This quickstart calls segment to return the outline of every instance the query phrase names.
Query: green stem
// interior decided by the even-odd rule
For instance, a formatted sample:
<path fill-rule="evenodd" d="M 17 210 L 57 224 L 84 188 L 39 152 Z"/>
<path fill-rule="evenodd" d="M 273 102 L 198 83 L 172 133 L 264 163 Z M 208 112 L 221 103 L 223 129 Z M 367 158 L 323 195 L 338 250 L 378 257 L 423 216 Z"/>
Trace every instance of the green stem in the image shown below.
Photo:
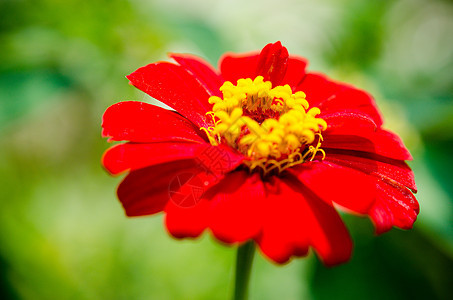
<path fill-rule="evenodd" d="M 249 241 L 239 247 L 237 251 L 235 277 L 234 300 L 246 300 L 248 297 L 248 285 L 254 256 L 255 250 L 255 246 L 253 241 Z"/>

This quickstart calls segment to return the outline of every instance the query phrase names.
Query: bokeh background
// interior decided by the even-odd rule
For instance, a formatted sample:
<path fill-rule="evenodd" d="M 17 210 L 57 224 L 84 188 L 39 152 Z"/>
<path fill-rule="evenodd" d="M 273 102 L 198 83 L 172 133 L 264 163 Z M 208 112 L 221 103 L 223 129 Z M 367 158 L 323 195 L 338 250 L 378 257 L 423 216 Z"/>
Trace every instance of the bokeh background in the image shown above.
<path fill-rule="evenodd" d="M 129 85 L 124 76 L 150 62 L 166 59 L 166 52 L 189 52 L 204 57 L 214 65 L 224 51 L 242 52 L 261 49 L 265 44 L 279 40 L 293 53 L 308 57 L 311 69 L 322 71 L 339 80 L 346 81 L 372 92 L 385 116 L 386 127 L 399 133 L 415 157 L 411 165 L 415 172 L 421 212 L 412 231 L 394 230 L 376 238 L 369 219 L 344 216 L 355 242 L 355 251 L 350 263 L 330 269 L 324 267 L 313 254 L 284 266 L 277 266 L 257 255 L 251 283 L 251 299 L 449 299 L 453 294 L 453 154 L 453 2 L 444 0 L 416 0 L 378 1 L 344 0 L 280 1 L 138 0 L 0 0 L 0 299 L 228 299 L 230 295 L 235 249 L 218 244 L 208 234 L 196 241 L 176 241 L 167 235 L 162 225 L 162 216 L 126 219 L 114 192 L 121 178 L 110 178 L 100 166 L 100 157 L 108 145 L 100 136 L 101 115 L 109 105 L 124 100 L 153 101 Z"/>

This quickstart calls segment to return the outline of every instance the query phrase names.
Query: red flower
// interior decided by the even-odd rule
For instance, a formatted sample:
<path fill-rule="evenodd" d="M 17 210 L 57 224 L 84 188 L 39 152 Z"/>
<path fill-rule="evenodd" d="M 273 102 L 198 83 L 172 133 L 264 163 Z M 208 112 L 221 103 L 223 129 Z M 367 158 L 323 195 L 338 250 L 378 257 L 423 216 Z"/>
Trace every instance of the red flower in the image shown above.
<path fill-rule="evenodd" d="M 369 216 L 376 226 L 377 233 L 388 231 L 393 226 L 405 229 L 411 228 L 420 209 L 413 194 L 416 190 L 413 173 L 404 161 L 413 159 L 398 136 L 382 128 L 382 117 L 370 95 L 347 84 L 333 81 L 323 74 L 307 72 L 305 59 L 287 54 L 287 49 L 278 42 L 266 46 L 261 52 L 238 55 L 226 54 L 220 61 L 220 72 L 199 58 L 184 54 L 169 54 L 177 63 L 157 62 L 138 69 L 127 77 L 132 85 L 176 110 L 172 111 L 142 102 L 120 102 L 108 108 L 103 117 L 103 135 L 113 141 L 129 141 L 109 148 L 103 156 L 103 165 L 112 174 L 129 172 L 118 188 L 118 196 L 129 217 L 165 212 L 165 224 L 170 234 L 178 238 L 198 236 L 208 228 L 217 239 L 226 243 L 240 243 L 252 239 L 259 245 L 262 253 L 277 263 L 284 263 L 294 256 L 305 256 L 311 246 L 327 266 L 349 260 L 352 248 L 351 239 L 336 209 Z"/>

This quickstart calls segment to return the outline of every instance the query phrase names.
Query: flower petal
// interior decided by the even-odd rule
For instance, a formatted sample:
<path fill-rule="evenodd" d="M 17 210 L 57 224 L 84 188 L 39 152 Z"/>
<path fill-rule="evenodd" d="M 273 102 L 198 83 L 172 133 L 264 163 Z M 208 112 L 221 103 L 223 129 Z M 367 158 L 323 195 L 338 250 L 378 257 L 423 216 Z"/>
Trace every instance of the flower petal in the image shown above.
<path fill-rule="evenodd" d="M 334 202 L 343 207 L 351 211 L 361 214 L 366 214 L 374 202 L 376 195 L 376 185 L 377 179 L 354 169 L 344 167 L 326 161 L 318 162 L 306 162 L 291 169 L 290 172 L 309 189 L 315 193 L 316 195 L 327 203 Z"/>
<path fill-rule="evenodd" d="M 308 100 L 311 107 L 318 107 L 319 104 L 334 96 L 340 91 L 346 87 L 338 84 L 331 80 L 324 74 L 310 72 L 305 75 L 302 80 L 297 87 L 297 91 L 303 91 L 306 95 L 306 99 Z"/>
<path fill-rule="evenodd" d="M 256 74 L 263 76 L 265 81 L 272 81 L 272 86 L 276 86 L 280 84 L 286 73 L 288 62 L 289 57 L 287 49 L 283 47 L 280 41 L 268 44 L 264 47 L 260 53 L 257 67 Z"/>
<path fill-rule="evenodd" d="M 364 132 L 367 135 L 373 134 L 377 129 L 377 125 L 369 116 L 357 111 L 349 110 L 351 111 L 345 111 L 325 114 L 323 113 L 318 116 L 327 122 L 327 128 L 323 135 L 330 135 L 338 134 L 345 135 L 358 135 L 362 136 Z"/>
<path fill-rule="evenodd" d="M 307 204 L 303 196 L 292 189 L 280 179 L 275 178 L 273 182 L 266 182 L 267 197 L 263 199 L 263 218 L 262 216 L 263 228 L 261 234 L 257 241 L 263 254 L 277 263 L 284 264 L 293 256 L 303 256 L 307 255 L 310 244 L 310 231 L 312 227 L 312 220 L 306 217 L 310 214 L 307 209 Z"/>
<path fill-rule="evenodd" d="M 196 56 L 188 54 L 170 53 L 169 56 L 175 60 L 179 64 L 192 74 L 208 92 L 212 96 L 221 96 L 220 87 L 223 83 L 223 79 L 221 77 L 214 68 L 202 59 Z"/>
<path fill-rule="evenodd" d="M 119 186 L 117 192 L 119 198 L 128 216 L 137 216 L 153 214 L 162 211 L 170 198 L 169 192 L 170 190 L 170 184 L 174 181 L 178 174 L 184 173 L 199 174 L 201 171 L 196 161 L 191 160 L 179 161 L 156 165 L 149 167 L 133 171 L 126 176 Z"/>
<path fill-rule="evenodd" d="M 281 83 L 281 85 L 286 85 L 286 84 L 290 85 L 290 86 L 294 92 L 296 88 L 302 80 L 304 77 L 306 73 L 305 69 L 308 63 L 308 61 L 304 58 L 292 55 L 290 55 L 288 61 L 286 73 Z"/>
<path fill-rule="evenodd" d="M 325 160 L 333 163 L 358 170 L 370 175 L 376 176 L 380 179 L 391 179 L 407 187 L 416 193 L 417 189 L 414 178 L 414 173 L 404 161 L 391 159 L 383 157 L 372 156 L 367 153 L 363 152 L 350 151 L 344 150 L 333 150 L 327 152 Z"/>
<path fill-rule="evenodd" d="M 361 112 L 370 116 L 378 126 L 381 126 L 383 122 L 380 112 L 378 110 L 373 97 L 364 91 L 351 87 L 346 87 L 340 91 L 335 95 L 316 105 L 324 112 L 328 112 L 355 109 L 360 110 Z"/>
<path fill-rule="evenodd" d="M 259 58 L 259 54 L 255 52 L 250 53 L 240 54 L 229 53 L 225 55 L 221 58 L 219 62 L 220 66 L 219 67 L 222 75 L 225 80 L 236 84 L 237 80 L 243 78 L 253 78 L 257 77 L 256 70 Z"/>
<path fill-rule="evenodd" d="M 182 66 L 166 62 L 160 62 L 147 65 L 138 69 L 126 77 L 130 80 L 131 84 L 156 99 L 168 105 L 183 115 L 199 127 L 207 127 L 205 113 L 211 110 L 211 106 L 208 102 L 209 95 L 205 88 L 201 85 L 197 79 Z"/>
<path fill-rule="evenodd" d="M 135 142 L 146 142 L 179 141 L 204 142 L 198 133 L 202 132 L 189 121 L 177 113 L 157 106 L 142 102 L 134 101 L 126 101 L 117 103 L 109 107 L 103 115 L 102 132 L 102 137 L 111 137 L 108 141 L 121 141 L 123 140 Z"/>
<path fill-rule="evenodd" d="M 230 147 L 226 145 L 222 144 L 218 146 L 213 146 L 209 144 L 204 144 L 206 145 L 201 146 L 196 153 L 196 159 L 205 172 L 207 176 L 212 176 L 219 177 L 224 175 L 240 166 L 244 159 L 243 155 Z"/>
<path fill-rule="evenodd" d="M 279 79 L 281 85 L 289 84 L 294 90 L 305 76 L 305 69 L 307 62 L 305 59 L 297 56 L 289 56 L 289 58 L 285 58 L 287 51 L 283 50 L 284 47 L 278 45 L 277 43 L 268 45 L 264 48 L 274 45 L 271 52 L 262 53 L 252 52 L 251 53 L 235 54 L 229 53 L 222 57 L 220 61 L 220 68 L 223 78 L 235 84 L 239 78 L 254 78 L 259 75 L 266 75 L 265 79 L 269 81 L 269 69 L 265 70 L 265 66 L 268 68 L 272 61 L 277 62 L 282 62 L 283 64 L 271 72 L 274 78 L 273 85 L 274 87 Z M 260 58 L 262 61 L 262 71 L 259 67 Z M 280 54 L 276 53 L 280 50 Z M 268 61 L 267 65 L 264 64 Z"/>
<path fill-rule="evenodd" d="M 407 189 L 395 183 L 387 180 L 381 180 L 378 185 L 378 193 L 376 202 L 370 210 L 369 215 L 375 225 L 377 234 L 383 233 L 389 230 L 394 226 L 404 229 L 411 229 L 416 219 L 419 212 L 419 205 L 413 194 Z"/>
<path fill-rule="evenodd" d="M 306 94 L 306 98 L 311 107 L 318 107 L 324 113 L 355 109 L 371 117 L 378 127 L 382 125 L 382 119 L 374 100 L 368 93 L 343 83 L 333 81 L 323 74 L 312 73 L 308 73 L 296 89 L 302 91 Z"/>
<path fill-rule="evenodd" d="M 197 174 L 191 185 L 185 188 L 186 192 L 181 191 L 183 197 L 188 199 L 194 205 L 181 205 L 181 201 L 170 201 L 165 208 L 166 214 L 165 220 L 168 231 L 176 238 L 195 237 L 199 235 L 209 226 L 217 238 L 222 241 L 231 243 L 246 240 L 254 236 L 259 229 L 260 223 L 250 219 L 253 215 L 253 211 L 247 208 L 255 209 L 260 206 L 252 207 L 246 203 L 248 198 L 242 198 L 252 192 L 250 181 L 251 179 L 245 171 L 239 171 L 230 173 L 223 177 L 224 173 L 217 176 L 204 172 Z M 193 194 L 194 189 L 200 191 L 201 189 L 201 194 L 197 197 L 187 197 Z M 262 183 L 255 180 L 255 185 Z M 175 200 L 174 196 L 171 200 Z"/>
<path fill-rule="evenodd" d="M 247 171 L 237 171 L 226 175 L 224 179 L 207 191 L 203 197 L 210 201 L 209 216 L 209 227 L 216 238 L 227 243 L 242 242 L 257 236 L 261 229 L 261 219 L 262 215 L 260 212 L 264 195 L 264 187 L 259 174 L 250 175 Z"/>
<path fill-rule="evenodd" d="M 349 260 L 352 252 L 353 245 L 347 229 L 335 209 L 330 205 L 322 201 L 313 194 L 310 195 L 308 188 L 304 193 L 305 199 L 308 205 L 307 209 L 310 213 L 309 219 L 311 219 L 312 225 L 310 229 L 310 241 L 313 247 L 326 266 L 331 266 L 345 262 Z"/>
<path fill-rule="evenodd" d="M 102 158 L 102 164 L 111 174 L 116 175 L 128 170 L 135 170 L 152 165 L 160 164 L 171 161 L 187 159 L 195 159 L 198 152 L 204 145 L 199 143 L 179 142 L 164 142 L 162 143 L 143 144 L 131 143 L 118 144 L 108 149 L 104 154 Z"/>
<path fill-rule="evenodd" d="M 350 257 L 352 250 L 352 242 L 346 228 L 338 214 L 332 206 L 326 203 L 300 184 L 296 178 L 289 176 L 283 179 L 275 178 L 277 188 L 273 193 L 269 193 L 267 204 L 268 211 L 264 219 L 264 225 L 262 235 L 258 242 L 263 253 L 273 260 L 279 263 L 284 263 L 293 255 L 306 255 L 308 246 L 312 246 L 326 265 L 334 265 L 347 261 Z"/>
<path fill-rule="evenodd" d="M 327 130 L 323 135 L 324 139 L 322 146 L 324 149 L 328 148 L 337 149 L 352 150 L 372 153 L 393 159 L 400 160 L 412 160 L 412 156 L 405 146 L 401 139 L 395 134 L 387 130 L 377 129 L 375 132 L 361 131 L 354 133 L 362 136 L 354 135 L 349 135 L 337 134 L 333 131 L 331 135 Z"/>
<path fill-rule="evenodd" d="M 202 199 L 193 206 L 182 206 L 174 201 L 169 201 L 165 208 L 166 215 L 165 216 L 165 224 L 168 231 L 174 238 L 193 238 L 197 237 L 207 228 L 209 215 L 208 212 L 210 203 L 207 201 Z"/>

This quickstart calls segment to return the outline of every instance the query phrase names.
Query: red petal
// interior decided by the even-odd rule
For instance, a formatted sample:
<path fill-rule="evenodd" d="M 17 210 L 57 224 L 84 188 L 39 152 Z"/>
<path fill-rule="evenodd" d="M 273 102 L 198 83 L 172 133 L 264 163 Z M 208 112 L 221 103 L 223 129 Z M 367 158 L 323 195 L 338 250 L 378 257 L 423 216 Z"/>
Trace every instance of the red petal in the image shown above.
<path fill-rule="evenodd" d="M 230 81 L 231 83 L 236 84 L 237 80 L 243 78 L 250 78 L 254 79 L 257 75 L 256 70 L 258 64 L 259 54 L 255 52 L 251 53 L 241 54 L 227 54 L 220 59 L 220 70 L 223 77 L 226 81 Z"/>
<path fill-rule="evenodd" d="M 134 86 L 153 97 L 173 108 L 186 117 L 199 127 L 207 127 L 206 118 L 205 114 L 213 108 L 208 102 L 209 94 L 194 76 L 181 66 L 165 62 L 160 62 L 147 65 L 138 69 L 127 77 Z"/>
<path fill-rule="evenodd" d="M 201 167 L 203 168 L 208 175 L 212 175 L 218 177 L 227 173 L 237 168 L 244 160 L 244 156 L 240 153 L 230 147 L 223 144 L 217 146 L 213 146 L 209 144 L 206 144 L 199 148 L 196 154 L 196 159 Z"/>
<path fill-rule="evenodd" d="M 229 81 L 235 84 L 239 78 L 250 78 L 254 79 L 256 76 L 261 75 L 267 80 L 271 80 L 274 86 L 280 84 L 288 84 L 294 89 L 305 76 L 305 69 L 307 62 L 304 58 L 293 56 L 289 56 L 286 48 L 282 46 L 280 42 L 273 44 L 269 44 L 264 47 L 260 54 L 254 52 L 242 54 L 226 54 L 220 61 L 220 69 L 224 79 Z"/>
<path fill-rule="evenodd" d="M 220 87 L 223 83 L 223 80 L 219 74 L 206 62 L 200 58 L 189 54 L 182 54 L 172 53 L 168 55 L 172 58 L 193 75 L 208 92 L 211 95 L 221 96 Z"/>
<path fill-rule="evenodd" d="M 194 158 L 197 156 L 197 152 L 205 145 L 197 143 L 173 142 L 165 143 L 140 144 L 132 143 L 127 143 L 116 145 L 108 149 L 104 154 L 101 162 L 110 173 L 115 175 L 128 170 L 134 170 L 171 161 Z"/>
<path fill-rule="evenodd" d="M 345 135 L 358 135 L 362 136 L 365 131 L 368 135 L 375 132 L 377 128 L 376 123 L 368 116 L 359 112 L 355 111 L 351 111 L 347 112 L 343 111 L 344 112 L 339 112 L 324 114 L 323 112 L 319 117 L 326 121 L 327 125 L 327 129 L 322 135 L 332 135 L 336 134 Z"/>
<path fill-rule="evenodd" d="M 172 235 L 178 238 L 191 237 L 195 237 L 202 233 L 205 228 L 209 227 L 217 238 L 224 242 L 230 243 L 241 242 L 252 238 L 256 236 L 261 228 L 261 223 L 258 219 L 262 216 L 257 212 L 261 206 L 260 200 L 263 196 L 263 190 L 262 183 L 258 175 L 250 176 L 246 171 L 240 171 L 227 174 L 224 178 L 214 184 L 204 184 L 202 194 L 193 206 L 188 207 L 174 201 L 168 203 L 166 210 L 167 214 L 166 219 L 166 224 L 169 231 Z M 191 188 L 199 189 L 201 181 L 199 184 L 192 184 Z M 188 191 L 184 196 L 189 195 L 192 191 Z M 200 179 L 204 176 L 198 176 Z"/>
<path fill-rule="evenodd" d="M 262 71 L 257 72 L 258 62 L 260 59 L 260 54 L 253 52 L 252 53 L 238 54 L 226 54 L 220 61 L 220 69 L 224 79 L 229 81 L 235 84 L 239 78 L 254 78 L 259 75 L 266 75 L 266 72 Z M 273 52 L 275 62 L 281 64 L 277 69 L 272 72 L 275 76 L 274 81 L 278 81 L 279 76 L 284 76 L 280 80 L 282 85 L 289 84 L 294 90 L 305 75 L 305 68 L 308 62 L 303 58 L 295 56 L 289 56 L 286 63 L 284 58 L 286 55 L 287 51 L 280 49 L 282 56 L 276 54 L 279 45 L 275 44 L 274 54 Z M 286 72 L 282 74 L 281 73 L 285 67 L 286 68 Z M 273 82 L 273 83 L 275 87 L 275 82 Z"/>
<path fill-rule="evenodd" d="M 307 96 L 307 100 L 310 104 L 311 107 L 319 107 L 322 113 L 333 112 L 355 109 L 371 117 L 378 127 L 382 125 L 382 118 L 373 99 L 370 95 L 363 91 L 346 84 L 332 81 L 325 75 L 313 73 L 308 73 L 296 89 L 305 92 Z"/>
<path fill-rule="evenodd" d="M 293 174 L 308 188 L 327 203 L 334 202 L 347 209 L 360 214 L 366 214 L 374 202 L 376 194 L 376 183 L 377 179 L 371 176 L 366 175 L 359 171 L 324 161 L 322 162 L 307 162 L 289 170 Z"/>
<path fill-rule="evenodd" d="M 414 174 L 408 165 L 403 161 L 390 159 L 383 157 L 366 156 L 366 153 L 359 153 L 352 151 L 345 151 L 340 150 L 336 151 L 328 151 L 325 160 L 343 166 L 352 168 L 377 177 L 380 179 L 391 179 L 405 186 L 414 191 L 417 190 L 414 178 Z"/>
<path fill-rule="evenodd" d="M 308 219 L 312 219 L 312 226 L 310 229 L 310 240 L 313 247 L 326 266 L 331 266 L 348 261 L 351 255 L 353 246 L 352 241 L 346 228 L 340 217 L 334 208 L 319 199 L 314 195 L 308 195 L 310 191 L 306 191 L 305 200 L 308 205 L 307 211 L 309 211 L 311 215 Z"/>
<path fill-rule="evenodd" d="M 317 107 L 321 103 L 337 94 L 340 91 L 346 87 L 339 85 L 335 82 L 331 81 L 328 77 L 322 74 L 312 73 L 307 73 L 299 84 L 296 89 L 298 91 L 303 91 L 306 95 L 306 99 L 309 101 L 310 107 Z"/>
<path fill-rule="evenodd" d="M 234 175 L 228 173 L 239 165 L 244 158 L 227 149 L 220 146 L 214 147 L 209 145 L 197 153 L 197 165 L 203 171 L 196 175 L 184 186 L 173 195 L 172 200 L 166 207 L 166 225 L 168 230 L 173 236 L 178 238 L 191 237 L 196 237 L 201 234 L 206 227 L 211 224 L 211 220 L 216 213 L 212 207 L 219 200 L 227 199 L 228 195 L 232 190 L 223 191 L 224 188 L 234 186 L 232 185 L 239 183 L 234 180 Z M 211 187 L 215 190 L 222 189 L 222 191 L 217 191 L 214 197 L 216 200 L 209 198 L 204 194 L 208 194 Z M 223 235 L 216 229 L 217 237 L 225 241 L 229 235 Z M 239 234 L 246 234 L 248 229 L 244 227 Z M 223 216 L 227 217 L 228 209 L 226 204 Z M 232 179 L 232 181 L 224 179 L 225 173 L 228 178 Z M 222 218 L 219 218 L 215 221 L 222 222 Z M 234 238 L 240 238 L 239 235 Z"/>
<path fill-rule="evenodd" d="M 200 131 L 191 122 L 175 112 L 164 109 L 147 103 L 135 101 L 127 101 L 115 104 L 109 107 L 104 114 L 102 128 L 103 126 L 102 137 L 111 137 L 110 140 L 117 141 L 125 140 L 135 142 L 185 141 L 203 142 L 203 139 L 196 133 Z"/>
<path fill-rule="evenodd" d="M 279 41 L 273 44 L 271 43 L 266 45 L 262 50 L 259 56 L 258 65 L 257 64 L 256 74 L 263 76 L 265 81 L 271 81 L 273 86 L 279 85 L 284 77 L 287 69 L 288 59 L 288 52 L 286 48 L 282 46 L 281 42 Z"/>
<path fill-rule="evenodd" d="M 404 229 L 411 229 L 416 219 L 419 212 L 419 205 L 413 194 L 409 190 L 390 181 L 386 180 L 387 181 L 380 181 L 378 185 L 378 191 L 376 203 L 370 210 L 369 214 L 376 227 L 376 232 L 380 234 L 389 230 L 394 226 Z"/>
<path fill-rule="evenodd" d="M 121 183 L 118 188 L 117 194 L 124 207 L 125 211 L 128 216 L 136 216 L 152 214 L 162 211 L 169 200 L 170 185 L 175 179 L 178 174 L 184 173 L 199 174 L 201 171 L 196 161 L 186 160 L 184 161 L 170 162 L 165 164 L 161 164 L 134 171 L 127 175 Z"/>
<path fill-rule="evenodd" d="M 373 222 L 376 229 L 376 234 L 381 234 L 386 232 L 390 230 L 393 226 L 393 214 L 389 207 L 387 205 L 386 201 L 376 201 L 375 205 L 370 209 L 369 215 Z"/>
<path fill-rule="evenodd" d="M 208 211 L 210 203 L 205 200 L 201 200 L 193 206 L 188 207 L 179 205 L 177 202 L 169 201 L 165 209 L 166 214 L 165 219 L 165 224 L 169 233 L 176 238 L 193 238 L 197 237 L 207 228 L 209 215 Z"/>
<path fill-rule="evenodd" d="M 306 255 L 308 245 L 312 245 L 326 265 L 333 265 L 347 261 L 350 257 L 352 249 L 352 243 L 346 228 L 334 208 L 318 198 L 307 189 L 301 186 L 295 178 L 287 177 L 282 181 L 276 177 L 276 189 L 274 193 L 270 193 L 266 202 L 267 212 L 264 219 L 264 226 L 262 235 L 258 242 L 264 254 L 278 263 L 284 263 L 293 255 Z"/>
<path fill-rule="evenodd" d="M 357 89 L 352 87 L 346 87 L 340 91 L 334 96 L 323 101 L 316 106 L 320 108 L 322 112 L 340 111 L 350 109 L 354 109 L 359 110 L 365 114 L 369 115 L 375 122 L 379 126 L 381 126 L 383 122 L 380 112 L 378 110 L 374 100 L 371 95 L 362 90 Z"/>
<path fill-rule="evenodd" d="M 262 218 L 263 226 L 262 234 L 257 241 L 263 254 L 272 260 L 280 264 L 285 263 L 293 256 L 304 256 L 308 253 L 308 249 L 310 245 L 310 231 L 312 227 L 312 220 L 308 218 L 309 212 L 307 209 L 307 204 L 303 197 L 279 179 L 276 177 L 273 183 L 266 183 L 266 189 L 269 190 L 267 197 L 263 199 L 262 207 L 263 205 L 264 214 Z"/>
<path fill-rule="evenodd" d="M 264 189 L 263 184 L 258 174 L 251 175 L 246 171 L 231 172 L 220 182 L 205 193 L 204 198 L 210 200 L 209 219 L 209 227 L 217 238 L 222 241 L 227 243 L 242 242 L 252 238 L 256 237 L 261 229 L 261 212 L 262 200 L 264 197 Z"/>
<path fill-rule="evenodd" d="M 286 73 L 281 83 L 281 85 L 285 85 L 287 84 L 295 91 L 296 88 L 302 80 L 306 74 L 305 69 L 308 63 L 308 61 L 304 58 L 291 55 L 288 60 Z"/>
<path fill-rule="evenodd" d="M 376 149 L 378 154 L 388 157 L 396 159 L 405 160 L 412 160 L 413 158 L 408 150 L 399 136 L 388 130 L 380 129 L 373 135 L 373 142 L 377 145 Z"/>
<path fill-rule="evenodd" d="M 404 145 L 400 138 L 395 134 L 383 129 L 379 129 L 374 132 L 366 131 L 365 130 L 356 132 L 355 135 L 346 135 L 336 134 L 333 131 L 331 135 L 327 130 L 323 135 L 324 139 L 322 146 L 325 149 L 329 148 L 336 149 L 352 150 L 372 153 L 394 159 L 399 160 L 412 160 L 412 156 Z"/>

